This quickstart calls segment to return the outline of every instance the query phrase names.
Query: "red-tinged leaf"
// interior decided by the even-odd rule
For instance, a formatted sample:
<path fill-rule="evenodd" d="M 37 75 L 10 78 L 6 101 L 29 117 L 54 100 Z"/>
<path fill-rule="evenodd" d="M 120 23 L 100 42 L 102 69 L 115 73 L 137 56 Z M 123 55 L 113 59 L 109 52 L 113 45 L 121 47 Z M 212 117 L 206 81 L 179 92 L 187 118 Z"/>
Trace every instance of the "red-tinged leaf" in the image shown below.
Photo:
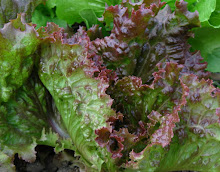
<path fill-rule="evenodd" d="M 151 142 L 155 144 L 156 143 L 160 144 L 163 147 L 167 146 L 170 142 L 173 137 L 173 128 L 175 127 L 175 123 L 179 122 L 179 120 L 178 113 L 174 114 L 171 114 L 167 115 L 164 117 L 159 120 L 161 121 L 157 121 L 161 124 L 159 129 L 158 129 L 152 134 L 151 138 Z"/>
<path fill-rule="evenodd" d="M 108 128 L 104 128 L 104 127 L 98 130 L 95 130 L 95 134 L 96 134 L 99 136 L 95 139 L 98 144 L 102 147 L 106 146 L 108 144 L 110 135 L 111 133 Z"/>
<path fill-rule="evenodd" d="M 107 68 L 115 70 L 120 79 L 124 76 L 135 75 L 142 78 L 143 83 L 150 83 L 153 78 L 152 74 L 156 71 L 156 64 L 159 62 L 175 62 L 179 64 L 183 64 L 185 66 L 182 72 L 195 74 L 199 76 L 199 78 L 208 77 L 209 73 L 204 71 L 208 63 L 203 62 L 199 52 L 195 52 L 193 53 L 189 52 L 189 46 L 187 39 L 193 35 L 189 30 L 195 27 L 199 27 L 200 24 L 197 12 L 192 13 L 187 10 L 187 3 L 183 1 L 176 1 L 176 10 L 172 13 L 168 5 L 163 9 L 159 11 L 159 9 L 165 4 L 158 1 L 142 1 L 137 3 L 133 3 L 124 0 L 121 5 L 113 6 L 108 7 L 103 15 L 103 19 L 109 27 L 113 21 L 113 28 L 111 32 L 111 35 L 102 39 L 97 39 L 93 41 L 93 51 L 100 56 L 99 59 L 101 59 Z"/>
<path fill-rule="evenodd" d="M 122 79 L 117 81 L 113 89 L 108 92 L 115 101 L 114 102 L 113 107 L 118 111 L 124 114 L 124 122 L 132 124 L 137 125 L 140 120 L 147 122 L 147 118 L 146 114 L 150 114 L 152 110 L 156 110 L 160 113 L 165 113 L 170 110 L 169 108 L 175 105 L 181 104 L 180 100 L 181 98 L 181 91 L 182 87 L 179 79 L 179 75 L 183 67 L 172 63 L 167 63 L 165 69 L 161 68 L 158 72 L 154 73 L 154 78 L 155 78 L 154 82 L 150 85 L 142 85 L 141 79 L 136 77 L 126 77 Z M 133 127 L 130 127 L 131 132 Z M 164 105 L 164 101 L 166 104 Z"/>
<path fill-rule="evenodd" d="M 218 124 L 220 128 L 219 116 L 220 100 L 220 93 L 219 89 L 216 89 L 212 84 L 212 80 L 206 80 L 202 79 L 200 82 L 198 79 L 199 78 L 194 75 L 190 75 L 186 76 L 183 76 L 181 79 L 184 84 L 188 87 L 190 91 L 188 96 L 187 97 L 187 103 L 181 111 L 180 113 L 181 119 L 182 122 L 178 126 L 185 125 L 186 125 L 190 132 L 197 134 L 201 137 L 208 137 L 208 135 L 214 137 L 218 138 L 216 131 L 212 129 L 211 125 L 214 124 Z"/>
<path fill-rule="evenodd" d="M 140 55 L 143 44 L 147 41 L 147 35 L 145 31 L 148 25 L 148 21 L 154 16 L 155 16 L 158 10 L 162 7 L 163 3 L 155 4 L 151 4 L 150 6 L 146 6 L 141 3 L 134 4 L 127 1 L 120 4 L 122 5 L 111 6 L 107 8 L 103 15 L 103 19 L 106 23 L 108 27 L 113 21 L 114 26 L 111 32 L 111 35 L 102 39 L 97 39 L 93 42 L 94 46 L 94 51 L 101 56 L 107 68 L 116 70 L 117 75 L 120 77 L 129 75 L 133 74 L 136 65 L 137 59 Z"/>
<path fill-rule="evenodd" d="M 121 158 L 123 154 L 120 152 L 124 149 L 124 145 L 122 143 L 124 140 L 124 138 L 119 136 L 116 134 L 112 133 L 109 138 L 108 144 L 106 146 L 107 150 L 112 153 L 112 157 L 113 159 L 120 158 Z"/>
<path fill-rule="evenodd" d="M 102 32 L 102 28 L 100 27 L 98 26 L 100 25 L 95 25 L 93 26 L 87 30 L 87 34 L 89 37 L 91 41 L 92 41 L 98 38 L 103 38 L 104 37 Z"/>
<path fill-rule="evenodd" d="M 78 32 L 70 38 L 63 34 L 62 28 L 61 30 L 55 24 L 49 23 L 43 32 L 42 28 L 39 31 L 42 36 L 42 44 L 39 52 L 41 56 L 40 60 L 39 71 L 40 78 L 52 96 L 60 116 L 62 128 L 65 128 L 74 145 L 75 151 L 80 156 L 86 167 L 95 171 L 100 171 L 103 169 L 109 171 L 113 170 L 115 165 L 112 161 L 111 157 L 105 148 L 97 147 L 95 131 L 96 129 L 100 129 L 107 126 L 106 120 L 111 116 L 115 116 L 115 112 L 111 108 L 112 102 L 113 100 L 105 92 L 108 87 L 109 76 L 111 75 L 109 70 L 101 71 L 90 58 L 89 52 L 90 40 L 86 33 L 82 28 L 78 30 Z"/>
<path fill-rule="evenodd" d="M 150 85 L 143 85 L 141 79 L 133 76 L 131 77 L 125 77 L 117 81 L 114 87 L 108 92 L 114 100 L 113 105 L 117 112 L 121 112 L 123 115 L 118 115 L 118 117 L 110 117 L 108 121 L 111 127 L 110 129 L 104 128 L 96 132 L 98 142 L 101 146 L 106 145 L 114 158 L 117 157 L 116 161 L 119 166 L 126 162 L 126 168 L 132 168 L 138 164 L 142 163 L 143 157 L 148 156 L 148 151 L 158 146 L 162 148 L 168 146 L 174 136 L 173 129 L 179 121 L 178 112 L 181 110 L 182 106 L 186 104 L 186 97 L 188 94 L 189 89 L 183 84 L 179 78 L 183 67 L 174 63 L 167 63 L 164 65 L 158 65 L 159 71 L 154 73 L 154 82 Z M 115 146 L 115 150 L 111 146 L 113 142 Z M 129 155 L 132 161 L 129 160 Z M 131 155 L 134 155 L 132 160 Z M 160 150 L 160 148 L 155 148 Z"/>
<path fill-rule="evenodd" d="M 143 47 L 142 52 L 139 59 L 138 58 L 136 69 L 134 74 L 142 78 L 143 82 L 148 82 L 152 81 L 152 73 L 155 71 L 157 62 L 174 62 L 185 65 L 183 71 L 187 73 L 192 73 L 197 75 L 201 78 L 206 77 L 210 74 L 204 71 L 208 63 L 201 62 L 202 58 L 199 52 L 195 52 L 193 53 L 189 52 L 189 45 L 187 41 L 192 35 L 192 34 L 189 30 L 200 25 L 198 14 L 197 12 L 192 13 L 187 10 L 187 3 L 183 1 L 177 1 L 175 10 L 172 14 L 170 7 L 168 6 L 158 12 L 158 14 L 149 21 L 147 31 L 148 39 Z"/>
<path fill-rule="evenodd" d="M 176 124 L 174 131 L 175 135 L 169 147 L 169 151 L 164 158 L 159 167 L 157 171 L 165 171 L 163 170 L 176 171 L 186 169 L 193 171 L 219 171 L 220 167 L 219 157 L 220 153 L 220 116 L 219 112 L 220 102 L 220 94 L 219 90 L 213 87 L 211 80 L 199 80 L 197 76 L 190 74 L 192 75 L 185 75 L 181 77 L 182 83 L 189 89 L 189 93 L 186 97 L 187 102 L 184 106 L 179 113 L 180 118 L 180 122 Z M 177 157 L 179 158 L 172 158 Z"/>

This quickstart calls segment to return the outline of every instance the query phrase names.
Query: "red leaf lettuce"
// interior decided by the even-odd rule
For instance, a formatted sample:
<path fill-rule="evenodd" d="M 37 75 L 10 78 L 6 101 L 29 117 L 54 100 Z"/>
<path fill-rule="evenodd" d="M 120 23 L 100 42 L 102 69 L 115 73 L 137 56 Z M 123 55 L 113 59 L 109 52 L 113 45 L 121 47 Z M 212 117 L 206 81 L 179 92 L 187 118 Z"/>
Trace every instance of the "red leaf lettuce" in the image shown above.
<path fill-rule="evenodd" d="M 13 170 L 13 157 L 16 153 L 26 161 L 35 161 L 35 145 L 40 144 L 53 146 L 57 152 L 67 149 L 73 149 L 85 166 L 87 171 L 161 171 L 191 170 L 200 171 L 220 171 L 220 90 L 215 88 L 209 78 L 209 73 L 205 71 L 207 64 L 203 62 L 199 52 L 190 52 L 187 41 L 192 35 L 191 29 L 201 26 L 197 12 L 188 12 L 186 3 L 182 0 L 176 2 L 176 8 L 174 12 L 158 0 L 144 1 L 133 3 L 125 0 L 119 5 L 107 7 L 103 15 L 102 21 L 108 27 L 113 26 L 109 36 L 103 36 L 100 26 L 94 26 L 86 32 L 81 26 L 75 34 L 70 35 L 53 23 L 48 23 L 46 27 L 35 30 L 34 25 L 25 23 L 21 15 L 16 19 L 7 24 L 0 31 L 0 52 L 0 61 L 2 62 L 0 83 L 1 87 L 0 104 L 0 170 Z M 19 149 L 22 145 L 25 149 Z"/>

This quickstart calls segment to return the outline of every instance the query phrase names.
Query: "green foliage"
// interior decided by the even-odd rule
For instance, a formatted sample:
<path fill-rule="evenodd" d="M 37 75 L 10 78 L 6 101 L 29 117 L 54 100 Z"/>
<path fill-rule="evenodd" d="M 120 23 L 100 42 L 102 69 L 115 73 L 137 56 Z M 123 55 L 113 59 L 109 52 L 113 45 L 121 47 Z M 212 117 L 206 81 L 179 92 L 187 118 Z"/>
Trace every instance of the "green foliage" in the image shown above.
<path fill-rule="evenodd" d="M 219 28 L 220 26 L 220 0 L 216 0 L 216 6 L 215 10 L 211 15 L 209 21 L 208 21 L 211 26 L 215 28 Z"/>
<path fill-rule="evenodd" d="M 195 37 L 189 41 L 192 46 L 193 49 L 196 49 L 201 51 L 201 55 L 205 58 L 203 59 L 208 62 L 208 65 L 207 70 L 211 71 L 212 72 L 220 72 L 220 66 L 219 68 L 220 60 L 220 28 L 218 28 L 204 27 L 194 31 L 195 33 Z"/>
<path fill-rule="evenodd" d="M 0 80 L 0 102 L 7 102 L 9 99 L 19 87 L 21 87 L 30 75 L 31 74 L 34 60 L 33 53 L 35 52 L 40 41 L 37 39 L 37 35 L 34 27 L 30 24 L 26 24 L 24 19 L 24 15 L 19 14 L 17 19 L 13 20 L 9 23 L 4 26 L 0 31 L 0 61 L 1 65 L 0 72 L 1 77 Z"/>
<path fill-rule="evenodd" d="M 54 0 L 48 0 L 44 6 L 44 4 L 40 4 L 35 10 L 32 19 L 33 23 L 37 23 L 38 27 L 42 26 L 46 26 L 47 21 L 48 22 L 53 22 L 57 24 L 61 27 L 65 27 L 67 24 L 71 25 L 75 23 L 80 23 L 84 21 L 88 29 L 89 28 L 93 26 L 92 25 L 98 24 L 98 20 L 102 15 L 105 9 L 106 4 L 107 5 L 114 5 L 119 4 L 121 0 L 110 0 L 106 1 L 102 0 L 80 0 L 82 1 L 74 0 L 68 0 L 64 1 Z"/>
<path fill-rule="evenodd" d="M 35 159 L 35 146 L 37 145 L 36 140 L 40 139 L 43 128 L 47 131 L 49 127 L 47 121 L 46 91 L 42 84 L 36 76 L 32 76 L 32 79 L 28 80 L 28 83 L 24 84 L 17 92 L 16 97 L 12 98 L 6 103 L 2 103 L 0 107 L 0 145 L 1 151 L 11 158 L 13 158 L 14 154 L 18 153 L 19 157 L 29 162 L 33 162 Z"/>
<path fill-rule="evenodd" d="M 49 4 L 47 4 L 51 1 L 47 1 L 46 5 L 42 4 L 41 4 L 38 6 L 36 8 L 32 16 L 32 22 L 38 25 L 37 26 L 36 28 L 38 28 L 42 26 L 46 26 L 47 24 L 47 22 L 53 22 L 57 24 L 61 27 L 66 27 L 67 25 L 66 21 L 63 20 L 58 18 L 56 15 L 54 7 L 49 6 Z"/>
<path fill-rule="evenodd" d="M 14 160 L 12 159 L 14 158 L 10 157 L 1 151 L 0 152 L 0 170 L 2 171 L 13 172 L 15 171 L 15 167 L 12 162 Z"/>

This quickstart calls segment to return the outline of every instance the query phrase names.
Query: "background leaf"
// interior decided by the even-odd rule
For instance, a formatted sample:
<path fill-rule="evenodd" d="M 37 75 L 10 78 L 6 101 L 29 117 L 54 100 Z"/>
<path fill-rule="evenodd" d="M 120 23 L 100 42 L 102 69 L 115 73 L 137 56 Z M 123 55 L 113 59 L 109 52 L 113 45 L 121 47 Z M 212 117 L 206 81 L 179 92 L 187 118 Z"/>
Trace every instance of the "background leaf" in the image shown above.
<path fill-rule="evenodd" d="M 201 52 L 202 57 L 204 57 L 204 60 L 208 62 L 207 70 L 213 72 L 220 72 L 220 66 L 219 68 L 220 60 L 220 28 L 217 29 L 209 27 L 205 27 L 194 31 L 195 35 L 195 37 L 189 40 L 190 45 L 191 44 L 193 49 L 200 50 Z"/>
<path fill-rule="evenodd" d="M 20 0 L 16 1 L 12 0 L 1 0 L 0 3 L 1 10 L 0 11 L 0 28 L 3 27 L 4 24 L 9 22 L 9 20 L 14 19 L 17 17 L 17 13 L 26 13 L 26 18 L 27 22 L 30 22 L 31 20 L 32 14 L 36 6 L 40 4 L 45 2 L 45 0 Z"/>
<path fill-rule="evenodd" d="M 37 25 L 36 29 L 42 26 L 46 26 L 47 24 L 47 22 L 53 22 L 60 26 L 60 27 L 64 27 L 64 29 L 67 25 L 67 22 L 63 20 L 58 18 L 56 15 L 55 10 L 56 10 L 55 7 L 50 4 L 51 1 L 47 1 L 46 4 L 41 4 L 37 6 L 32 16 L 32 22 L 36 24 L 37 24 Z"/>
<path fill-rule="evenodd" d="M 220 26 L 220 0 L 216 0 L 216 6 L 215 10 L 211 15 L 209 21 L 208 21 L 211 26 L 215 28 L 219 28 Z"/>
<path fill-rule="evenodd" d="M 218 28 L 219 26 L 219 17 L 218 19 L 219 13 L 219 9 L 220 1 L 218 0 L 183 0 L 188 3 L 187 6 L 189 10 L 189 11 L 193 12 L 198 11 L 199 15 L 199 18 L 203 26 L 204 25 L 210 25 L 213 27 Z M 175 9 L 175 4 L 176 0 L 162 0 L 162 2 L 167 2 L 167 3 L 171 8 L 173 12 Z M 179 1 L 181 0 L 177 0 Z"/>

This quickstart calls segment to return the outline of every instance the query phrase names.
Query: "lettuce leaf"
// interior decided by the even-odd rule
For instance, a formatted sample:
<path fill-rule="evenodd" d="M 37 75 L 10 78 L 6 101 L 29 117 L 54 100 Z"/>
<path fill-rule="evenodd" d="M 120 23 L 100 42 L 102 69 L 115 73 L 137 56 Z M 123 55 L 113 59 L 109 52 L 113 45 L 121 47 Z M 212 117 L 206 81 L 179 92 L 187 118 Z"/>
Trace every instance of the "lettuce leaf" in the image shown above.
<path fill-rule="evenodd" d="M 198 17 L 198 13 L 194 12 L 189 12 L 187 9 L 187 3 L 183 1 L 176 1 L 176 8 L 173 13 L 168 5 L 163 9 L 159 11 L 157 15 L 150 21 L 151 23 L 148 27 L 148 40 L 142 50 L 142 54 L 138 60 L 136 69 L 134 75 L 141 77 L 144 82 L 152 80 L 152 74 L 155 70 L 155 67 L 158 62 L 176 62 L 184 65 L 183 71 L 188 73 L 192 73 L 197 75 L 201 78 L 206 78 L 210 75 L 204 71 L 207 65 L 206 63 L 202 63 L 202 58 L 199 52 L 196 51 L 192 53 L 189 51 L 189 47 L 187 40 L 193 35 L 189 30 L 200 25 Z"/>
<path fill-rule="evenodd" d="M 199 15 L 199 19 L 205 26 L 211 19 L 214 23 L 215 17 L 215 16 L 218 12 L 217 5 L 218 7 L 219 1 L 220 0 L 184 0 L 189 4 L 187 6 L 189 10 L 189 11 L 193 12 L 198 11 Z M 175 8 L 175 4 L 176 0 L 162 0 L 162 2 L 167 2 L 167 3 L 171 8 L 174 12 Z"/>
<path fill-rule="evenodd" d="M 52 12 L 54 7 L 55 9 L 56 17 L 50 15 L 48 18 L 45 14 L 43 20 L 50 19 L 47 21 L 54 22 L 57 24 L 64 24 L 64 22 L 68 23 L 69 24 L 80 23 L 84 21 L 86 24 L 87 28 L 89 28 L 93 25 L 98 23 L 98 18 L 102 16 L 102 14 L 105 9 L 106 4 L 109 5 L 114 5 L 120 2 L 122 0 L 109 0 L 105 1 L 101 0 L 94 0 L 96 1 L 86 0 L 79 1 L 73 0 L 68 0 L 64 2 L 62 1 L 53 0 L 49 0 L 46 2 L 46 6 L 41 5 L 34 13 L 33 19 L 36 23 L 40 24 L 42 23 L 39 19 L 41 16 L 39 12 L 44 8 L 46 7 L 48 12 Z"/>
<path fill-rule="evenodd" d="M 61 27 L 63 27 L 72 31 L 71 29 L 72 25 L 76 23 L 78 24 L 83 22 L 85 23 L 87 28 L 89 29 L 91 27 L 96 24 L 100 24 L 102 25 L 98 20 L 99 17 L 101 17 L 106 5 L 110 6 L 111 5 L 115 5 L 121 2 L 121 0 L 109 0 L 105 1 L 101 0 L 97 0 L 93 1 L 89 0 L 76 1 L 76 0 L 62 2 L 55 0 L 47 0 L 46 3 L 43 3 L 36 7 L 32 17 L 32 22 L 36 24 L 37 24 L 37 28 L 41 27 L 42 26 L 46 26 L 47 22 L 53 22 L 57 24 Z M 105 31 L 104 27 L 103 28 Z"/>
<path fill-rule="evenodd" d="M 52 1 L 46 1 L 46 4 L 41 4 L 36 7 L 33 13 L 32 18 L 32 22 L 35 24 L 37 24 L 36 28 L 38 28 L 42 26 L 46 26 L 47 24 L 47 22 L 53 22 L 57 24 L 61 27 L 67 27 L 67 22 L 61 19 L 59 19 L 56 15 L 54 7 L 55 9 L 55 7 L 50 5 L 50 2 Z"/>
<path fill-rule="evenodd" d="M 215 10 L 211 15 L 208 22 L 209 22 L 210 25 L 215 28 L 220 28 L 220 1 L 218 0 L 216 0 L 216 6 Z"/>
<path fill-rule="evenodd" d="M 105 22 L 108 28 L 113 23 L 114 24 L 110 36 L 104 37 L 104 39 L 97 39 L 93 41 L 94 48 L 94 52 L 99 55 L 100 55 L 106 67 L 114 70 L 121 79 L 124 76 L 132 75 L 134 73 L 137 61 L 137 59 L 141 54 L 141 50 L 147 40 L 148 36 L 147 35 L 146 30 L 149 24 L 148 21 L 154 16 L 155 16 L 164 3 L 152 3 L 151 5 L 143 3 L 132 3 L 128 0 L 123 2 L 121 5 L 111 6 L 106 9 L 103 15 L 102 21 Z"/>
<path fill-rule="evenodd" d="M 187 11 L 187 3 L 181 0 L 176 2 L 174 11 L 157 0 L 130 1 L 125 0 L 119 5 L 107 7 L 101 20 L 106 26 L 112 30 L 109 36 L 104 36 L 103 27 L 93 26 L 86 32 L 82 27 L 72 36 L 65 33 L 64 29 L 53 23 L 35 30 L 34 25 L 25 23 L 23 14 L 19 14 L 17 19 L 13 20 L 0 30 L 1 53 L 0 58 L 2 65 L 0 72 L 2 76 L 0 82 L 0 170 L 14 171 L 13 158 L 16 153 L 19 157 L 29 162 L 33 162 L 36 158 L 35 145 L 40 144 L 53 146 L 56 153 L 68 149 L 74 150 L 77 155 L 86 167 L 86 171 L 174 171 L 179 170 L 210 171 L 220 171 L 220 165 L 220 139 L 220 90 L 213 87 L 211 80 L 207 79 L 210 73 L 205 71 L 207 64 L 203 59 L 198 51 L 190 52 L 189 48 L 188 39 L 193 36 L 191 29 L 200 26 L 198 13 Z M 81 1 L 82 8 L 75 11 L 78 15 L 90 26 L 95 22 L 97 13 L 96 5 L 103 7 L 103 1 L 97 1 L 93 4 L 89 1 Z M 198 48 L 204 49 L 201 54 L 218 56 L 218 33 L 213 41 L 206 38 L 197 44 Z M 55 17 L 59 7 L 64 7 L 73 2 L 62 3 L 57 1 L 49 0 L 46 5 L 50 12 L 51 16 Z M 191 0 L 188 6 L 203 9 L 207 1 L 195 3 Z M 194 43 L 198 40 L 198 35 L 203 36 L 205 30 L 203 21 L 203 28 L 196 31 Z M 69 12 L 65 20 L 72 20 L 76 16 L 68 18 L 73 12 Z M 82 7 L 86 5 L 90 4 L 89 9 Z M 212 33 L 206 35 L 217 33 L 215 28 Z M 206 31 L 211 31 L 209 26 Z"/>
<path fill-rule="evenodd" d="M 40 4 L 41 3 L 45 2 L 45 0 L 27 0 L 23 1 L 5 0 L 1 0 L 0 20 L 0 27 L 1 29 L 4 25 L 4 24 L 9 22 L 9 20 L 14 19 L 16 18 L 18 13 L 26 13 L 26 18 L 27 22 L 30 22 L 31 20 L 32 14 L 36 6 Z"/>
<path fill-rule="evenodd" d="M 102 168 L 112 170 L 114 169 L 114 164 L 112 163 L 108 152 L 100 147 L 97 147 L 97 143 L 95 141 L 95 129 L 101 128 L 106 126 L 107 117 L 114 116 L 115 112 L 111 109 L 112 99 L 105 93 L 105 89 L 109 86 L 105 79 L 101 74 L 96 77 L 94 76 L 95 72 L 99 72 L 98 69 L 90 59 L 88 59 L 89 38 L 82 29 L 70 39 L 64 39 L 63 37 L 62 30 L 56 25 L 51 23 L 45 28 L 45 32 L 41 27 L 38 31 L 43 41 L 41 45 L 41 55 L 39 70 L 40 79 L 49 91 L 53 98 L 57 108 L 61 116 L 64 125 L 74 145 L 76 153 L 80 155 L 86 166 L 95 171 L 100 171 Z M 101 166 L 105 162 L 106 168 Z"/>
<path fill-rule="evenodd" d="M 93 41 L 93 46 L 94 44 L 96 54 L 100 55 L 107 68 L 115 70 L 119 78 L 129 75 L 134 75 L 140 77 L 144 83 L 152 81 L 152 73 L 156 71 L 156 64 L 160 62 L 176 62 L 180 64 L 184 64 L 185 68 L 183 71 L 196 74 L 201 78 L 209 76 L 209 73 L 203 72 L 207 64 L 201 62 L 202 58 L 198 52 L 190 53 L 187 41 L 193 34 L 188 30 L 200 26 L 199 16 L 196 12 L 192 13 L 187 10 L 187 3 L 183 1 L 176 2 L 176 8 L 173 13 L 168 5 L 160 11 L 159 10 L 165 3 L 158 3 L 158 1 L 154 1 L 150 6 L 147 6 L 143 3 L 130 3 L 125 1 L 120 5 L 107 8 L 103 15 L 103 19 L 108 26 L 113 20 L 114 22 L 113 28 L 110 36 L 103 39 L 97 39 Z"/>
<path fill-rule="evenodd" d="M 102 146 L 106 146 L 108 150 L 112 153 L 112 157 L 116 159 L 116 163 L 125 167 L 131 170 L 133 169 L 146 171 L 147 169 L 153 171 L 157 168 L 166 151 L 163 148 L 170 144 L 173 134 L 173 128 L 175 127 L 175 123 L 179 122 L 178 112 L 186 102 L 185 97 L 188 93 L 188 89 L 183 85 L 179 79 L 179 77 L 182 67 L 174 63 L 167 63 L 164 68 L 160 67 L 158 72 L 154 73 L 154 82 L 150 85 L 142 85 L 141 79 L 136 77 L 125 77 L 117 81 L 111 93 L 112 98 L 115 100 L 113 106 L 118 112 L 124 114 L 123 116 L 116 118 L 110 117 L 108 121 L 112 127 L 112 129 L 103 128 L 96 131 L 98 136 L 96 140 Z"/>
<path fill-rule="evenodd" d="M 32 71 L 33 64 L 34 62 L 33 55 L 39 44 L 40 43 L 33 25 L 31 24 L 26 24 L 24 18 L 24 14 L 19 14 L 17 19 L 11 20 L 11 22 L 4 25 L 4 28 L 0 30 L 0 61 L 1 65 L 0 72 L 1 76 L 0 83 L 0 102 L 7 102 L 9 99 L 19 87 L 21 87 L 30 75 Z"/>
<path fill-rule="evenodd" d="M 219 36 L 218 36 L 220 24 L 219 19 L 220 1 L 218 0 L 187 0 L 185 1 L 189 3 L 188 4 L 187 6 L 190 11 L 194 11 L 197 10 L 199 14 L 199 18 L 201 22 L 202 26 L 202 28 L 198 28 L 193 30 L 195 34 L 195 39 L 191 39 L 190 42 L 191 45 L 193 50 L 200 50 L 202 55 L 204 59 L 208 64 L 207 70 L 211 72 L 219 72 L 220 70 L 217 64 L 219 63 L 219 55 L 218 42 L 217 44 L 215 40 L 219 40 Z M 170 0 L 166 2 L 172 6 L 172 10 L 175 10 L 175 5 L 174 7 L 175 0 Z"/>
<path fill-rule="evenodd" d="M 15 171 L 15 167 L 12 162 L 13 160 L 13 158 L 11 158 L 7 155 L 0 151 L 0 170 L 2 171 L 13 172 Z"/>
<path fill-rule="evenodd" d="M 32 162 L 36 159 L 35 152 L 35 146 L 37 145 L 36 141 L 41 138 L 42 130 L 49 131 L 49 126 L 47 122 L 47 105 L 45 97 L 47 93 L 45 89 L 37 77 L 37 76 L 33 75 L 31 79 L 17 91 L 16 97 L 10 99 L 7 103 L 2 103 L 0 106 L 0 150 L 3 157 L 7 156 L 9 158 L 13 159 L 14 154 L 18 153 L 19 157 L 28 162 Z M 10 162 L 13 163 L 13 161 Z"/>
<path fill-rule="evenodd" d="M 205 171 L 220 171 L 220 161 L 219 157 L 220 153 L 220 107 L 220 93 L 219 89 L 215 89 L 212 85 L 212 80 L 198 80 L 197 76 L 191 75 L 184 75 L 181 79 L 184 84 L 189 88 L 189 94 L 186 99 L 187 103 L 181 110 L 179 114 L 180 118 L 180 123 L 176 124 L 175 132 L 175 136 L 171 143 L 169 152 L 164 158 L 162 162 L 158 171 L 176 171 L 180 170 Z"/>
<path fill-rule="evenodd" d="M 199 80 L 198 77 L 192 74 L 181 73 L 182 67 L 174 63 L 167 63 L 164 68 L 160 68 L 160 70 L 153 75 L 155 79 L 152 85 L 142 85 L 141 80 L 135 77 L 124 78 L 116 82 L 114 90 L 111 94 L 115 101 L 113 106 L 119 113 L 118 118 L 110 117 L 108 121 L 112 128 L 103 128 L 96 131 L 97 136 L 96 140 L 101 147 L 106 146 L 107 150 L 112 153 L 112 156 L 118 165 L 126 169 L 125 171 L 172 171 L 187 170 L 200 171 L 207 170 L 218 171 L 220 168 L 219 154 L 220 154 L 219 144 L 220 122 L 220 90 L 213 87 L 211 80 Z"/>
<path fill-rule="evenodd" d="M 219 41 L 220 37 L 220 30 L 219 28 L 217 29 L 209 27 L 204 27 L 194 31 L 195 32 L 195 36 L 194 38 L 189 40 L 189 41 L 193 48 L 194 49 L 200 50 L 202 55 L 204 58 L 204 60 L 208 62 L 207 70 L 211 72 L 220 72 L 219 64 L 220 62 L 220 45 Z"/>

